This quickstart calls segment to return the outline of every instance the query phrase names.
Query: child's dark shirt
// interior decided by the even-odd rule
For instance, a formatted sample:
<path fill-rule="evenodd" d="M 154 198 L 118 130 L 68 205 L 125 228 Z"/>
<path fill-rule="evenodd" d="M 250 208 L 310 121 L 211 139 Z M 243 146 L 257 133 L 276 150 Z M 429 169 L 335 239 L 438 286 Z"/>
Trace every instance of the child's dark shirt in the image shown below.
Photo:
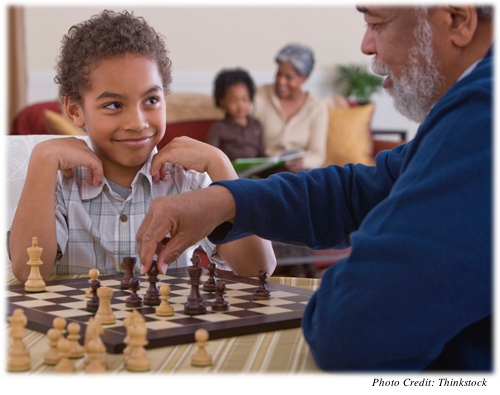
<path fill-rule="evenodd" d="M 248 116 L 248 125 L 244 127 L 232 119 L 226 116 L 226 118 L 213 124 L 209 132 L 206 142 L 222 150 L 229 158 L 232 161 L 239 158 L 246 158 L 265 157 L 265 150 L 263 140 L 263 130 L 259 121 L 252 117 Z"/>

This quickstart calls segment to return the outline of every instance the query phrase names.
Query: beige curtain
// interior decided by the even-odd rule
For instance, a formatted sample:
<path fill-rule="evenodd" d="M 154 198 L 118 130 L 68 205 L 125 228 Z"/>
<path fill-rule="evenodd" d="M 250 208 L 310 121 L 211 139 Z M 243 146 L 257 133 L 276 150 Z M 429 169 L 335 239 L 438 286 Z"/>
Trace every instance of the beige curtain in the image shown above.
<path fill-rule="evenodd" d="M 8 39 L 8 97 L 7 101 L 8 105 L 8 117 L 7 134 L 8 134 L 14 118 L 26 105 L 27 87 L 27 80 L 25 51 L 24 10 L 22 6 L 8 6 L 8 16 L 7 31 Z"/>

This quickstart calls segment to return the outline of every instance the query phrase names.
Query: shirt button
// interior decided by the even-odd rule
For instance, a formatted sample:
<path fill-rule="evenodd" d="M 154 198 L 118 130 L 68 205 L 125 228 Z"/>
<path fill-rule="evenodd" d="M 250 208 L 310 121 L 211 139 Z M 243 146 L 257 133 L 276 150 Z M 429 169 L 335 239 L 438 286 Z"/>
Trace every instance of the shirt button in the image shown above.
<path fill-rule="evenodd" d="M 127 222 L 128 218 L 128 216 L 124 214 L 123 213 L 120 217 L 120 220 L 123 222 Z"/>
<path fill-rule="evenodd" d="M 109 188 L 107 184 L 105 184 L 103 188 L 104 190 L 108 192 L 109 190 Z"/>

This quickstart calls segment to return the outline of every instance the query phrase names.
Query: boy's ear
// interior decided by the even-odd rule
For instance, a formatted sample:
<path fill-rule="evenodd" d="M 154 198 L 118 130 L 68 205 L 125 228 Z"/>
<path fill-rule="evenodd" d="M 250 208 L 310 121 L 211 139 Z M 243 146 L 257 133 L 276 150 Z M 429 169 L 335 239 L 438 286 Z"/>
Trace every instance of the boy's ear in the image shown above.
<path fill-rule="evenodd" d="M 76 126 L 81 128 L 85 126 L 85 122 L 84 122 L 82 109 L 80 105 L 68 96 L 64 96 L 64 105 L 67 116 L 70 121 Z"/>

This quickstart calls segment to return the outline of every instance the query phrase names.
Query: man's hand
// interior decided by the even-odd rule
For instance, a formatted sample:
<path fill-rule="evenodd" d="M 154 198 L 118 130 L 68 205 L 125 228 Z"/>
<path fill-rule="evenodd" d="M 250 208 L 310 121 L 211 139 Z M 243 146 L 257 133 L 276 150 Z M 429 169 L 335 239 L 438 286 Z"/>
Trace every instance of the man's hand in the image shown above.
<path fill-rule="evenodd" d="M 195 244 L 211 233 L 217 226 L 226 221 L 233 221 L 236 209 L 234 198 L 227 188 L 217 185 L 203 189 L 154 199 L 145 218 L 138 231 L 136 238 L 138 251 L 141 263 L 141 273 L 145 273 L 149 270 L 158 245 L 169 232 L 171 237 L 165 247 L 158 255 L 158 267 L 163 273 L 166 265 L 173 262 L 189 247 Z"/>

